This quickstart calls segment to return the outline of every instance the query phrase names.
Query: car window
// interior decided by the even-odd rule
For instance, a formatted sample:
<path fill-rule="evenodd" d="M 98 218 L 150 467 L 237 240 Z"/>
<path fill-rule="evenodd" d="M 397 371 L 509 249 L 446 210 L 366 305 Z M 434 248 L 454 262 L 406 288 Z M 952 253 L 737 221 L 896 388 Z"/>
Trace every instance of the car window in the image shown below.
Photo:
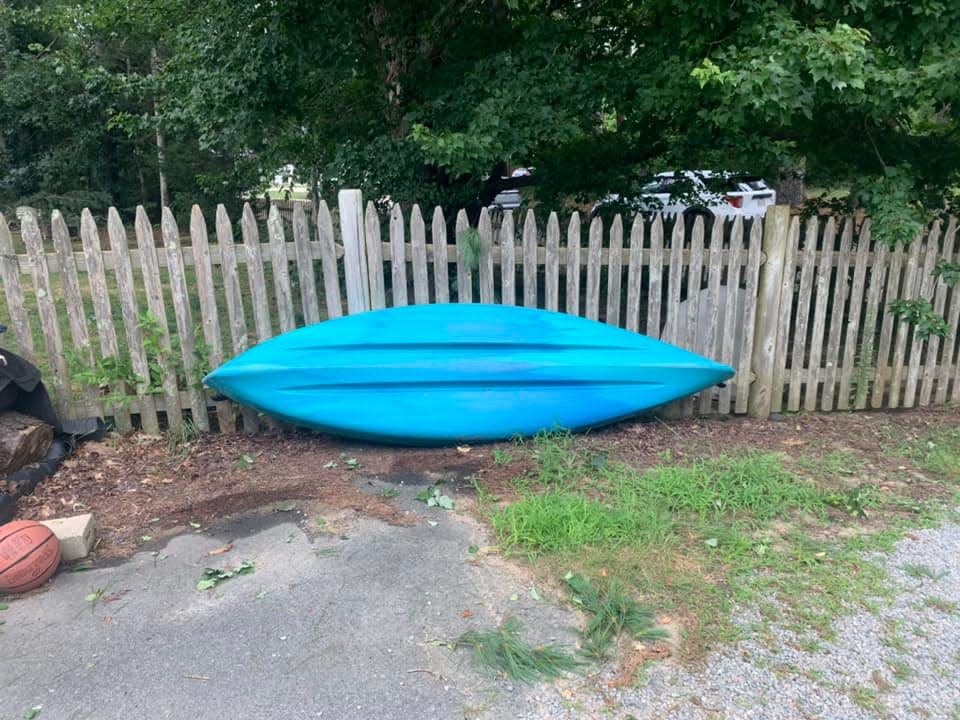
<path fill-rule="evenodd" d="M 701 178 L 707 190 L 713 193 L 720 193 L 740 190 L 739 186 L 732 178 L 719 176 Z"/>
<path fill-rule="evenodd" d="M 670 192 L 672 187 L 676 181 L 674 178 L 664 178 L 644 186 L 643 191 L 650 194 L 665 194 Z"/>
<path fill-rule="evenodd" d="M 757 176 L 745 176 L 736 176 L 736 182 L 751 190 L 766 190 L 770 189 L 763 179 Z"/>

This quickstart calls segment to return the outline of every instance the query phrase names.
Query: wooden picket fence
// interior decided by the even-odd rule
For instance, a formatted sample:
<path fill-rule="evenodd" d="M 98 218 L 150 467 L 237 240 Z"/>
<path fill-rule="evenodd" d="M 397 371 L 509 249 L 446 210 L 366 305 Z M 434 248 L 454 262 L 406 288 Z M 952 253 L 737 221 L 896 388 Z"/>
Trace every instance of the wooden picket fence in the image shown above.
<path fill-rule="evenodd" d="M 484 210 L 475 229 L 461 210 L 451 227 L 438 207 L 427 222 L 417 205 L 405 213 L 396 205 L 385 219 L 353 189 L 338 195 L 338 228 L 325 202 L 311 218 L 295 202 L 289 224 L 275 205 L 266 217 L 266 243 L 255 212 L 246 205 L 236 226 L 222 206 L 217 209 L 212 243 L 206 217 L 194 206 L 184 235 L 171 211 L 164 208 L 158 229 L 139 207 L 131 231 L 113 208 L 100 226 L 89 211 L 82 212 L 77 240 L 58 211 L 51 213 L 49 238 L 44 238 L 35 213 L 21 212 L 18 238 L 0 214 L 0 283 L 3 287 L 0 318 L 11 326 L 2 343 L 41 366 L 62 416 L 111 415 L 119 429 L 180 430 L 187 417 L 199 430 L 254 431 L 266 419 L 226 401 L 214 401 L 199 381 L 204 372 L 255 343 L 303 325 L 358 312 L 413 303 L 475 302 L 517 304 L 576 314 L 674 343 L 735 367 L 734 381 L 672 405 L 671 413 L 747 413 L 762 417 L 778 412 L 923 406 L 960 400 L 959 293 L 932 272 L 938 258 L 957 260 L 956 221 L 936 222 L 910 246 L 893 250 L 871 241 L 870 220 L 857 227 L 854 219 L 815 218 L 805 222 L 776 207 L 764 219 L 685 223 L 683 217 L 615 218 L 608 225 L 573 212 L 562 227 L 556 212 L 539 224 L 533 212 L 493 218 Z M 891 301 L 927 298 L 950 325 L 947 337 L 922 339 L 889 311 Z"/>

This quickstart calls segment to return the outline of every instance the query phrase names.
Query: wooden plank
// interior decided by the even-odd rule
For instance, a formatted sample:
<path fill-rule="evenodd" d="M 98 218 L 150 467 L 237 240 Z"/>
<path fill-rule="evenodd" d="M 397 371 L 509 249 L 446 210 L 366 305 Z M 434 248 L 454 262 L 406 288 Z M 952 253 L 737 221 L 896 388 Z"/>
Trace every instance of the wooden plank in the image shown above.
<path fill-rule="evenodd" d="M 389 228 L 391 255 L 392 298 L 394 307 L 404 306 L 408 304 L 405 246 L 405 222 L 401 207 L 397 202 L 391 209 Z"/>
<path fill-rule="evenodd" d="M 700 327 L 699 318 L 700 294 L 702 280 L 704 253 L 704 222 L 702 216 L 697 216 L 694 222 L 691 241 L 691 257 L 687 272 L 687 293 L 686 297 L 687 311 L 686 333 L 684 337 L 677 337 L 679 344 L 689 350 L 697 353 L 698 341 L 698 336 L 704 329 Z M 683 400 L 680 406 L 682 415 L 687 416 L 693 415 L 699 400 L 692 395 Z M 701 392 L 701 395 L 712 396 L 712 387 Z"/>
<path fill-rule="evenodd" d="M 599 297 L 601 280 L 602 258 L 603 222 L 599 216 L 595 216 L 592 220 L 589 229 L 586 280 L 585 315 L 588 319 L 599 320 Z"/>
<path fill-rule="evenodd" d="M 364 236 L 362 194 L 356 188 L 338 191 L 338 209 L 342 244 L 344 249 L 343 265 L 348 314 L 354 314 L 364 312 L 370 309 L 370 291 L 366 247 Z"/>
<path fill-rule="evenodd" d="M 276 205 L 271 205 L 268 215 L 267 225 L 271 266 L 273 279 L 276 303 L 281 333 L 289 332 L 296 328 L 295 312 L 290 281 L 283 219 Z"/>
<path fill-rule="evenodd" d="M 143 207 L 138 205 L 136 212 L 135 227 L 137 243 L 142 265 L 141 270 L 147 299 L 148 315 L 145 333 L 156 335 L 157 345 L 155 359 L 160 369 L 162 387 L 165 400 L 165 409 L 168 428 L 175 432 L 180 430 L 183 422 L 176 367 L 169 332 L 169 323 L 163 294 L 158 260 L 153 228 Z"/>
<path fill-rule="evenodd" d="M 642 294 L 643 254 L 644 234 L 644 223 L 641 214 L 635 214 L 630 235 L 630 241 L 627 286 L 626 315 L 626 329 L 635 332 L 640 332 L 640 309 Z"/>
<path fill-rule="evenodd" d="M 566 313 L 573 315 L 580 315 L 580 286 L 581 264 L 581 226 L 579 212 L 573 211 L 567 229 L 567 240 L 566 251 L 567 255 L 566 282 Z"/>
<path fill-rule="evenodd" d="M 896 343 L 894 347 L 891 382 L 887 406 L 894 409 L 901 405 L 901 392 L 903 385 L 903 374 L 907 344 L 907 338 L 911 328 L 908 323 L 896 318 Z M 921 238 L 915 238 L 910 246 L 910 251 L 908 256 L 902 290 L 898 299 L 911 300 L 916 299 L 918 289 L 917 280 L 922 242 Z"/>
<path fill-rule="evenodd" d="M 514 219 L 512 211 L 508 210 L 504 212 L 501 224 L 500 233 L 501 267 L 501 304 L 514 306 L 516 302 L 516 249 Z"/>
<path fill-rule="evenodd" d="M 480 302 L 489 304 L 494 302 L 494 270 L 493 231 L 489 213 L 486 208 L 482 208 L 479 217 L 478 228 L 480 244 L 479 266 L 478 270 L 479 280 Z"/>
<path fill-rule="evenodd" d="M 607 268 L 607 281 L 608 287 L 605 322 L 613 326 L 620 326 L 620 320 L 622 277 L 623 225 L 621 214 L 617 214 L 610 229 L 609 252 Z"/>
<path fill-rule="evenodd" d="M 797 256 L 799 247 L 799 218 L 793 217 L 790 223 L 782 278 L 778 325 L 774 355 L 774 368 L 771 391 L 771 412 L 778 413 L 783 409 L 784 392 L 787 381 L 786 365 L 794 301 L 794 291 L 796 279 Z"/>
<path fill-rule="evenodd" d="M 559 270 L 560 266 L 559 247 L 560 234 L 558 217 L 555 212 L 551 212 L 548 219 L 546 236 L 545 255 L 545 308 L 554 311 L 559 311 Z"/>
<path fill-rule="evenodd" d="M 369 276 L 370 306 L 374 310 L 386 308 L 386 297 L 384 273 L 383 251 L 379 215 L 373 201 L 367 201 L 364 225 L 367 262 L 367 269 Z"/>
<path fill-rule="evenodd" d="M 327 317 L 331 319 L 340 317 L 343 315 L 336 245 L 335 245 L 333 225 L 331 215 L 326 202 L 321 199 L 319 206 L 316 220 L 324 288 L 324 295 L 327 313 Z"/>
<path fill-rule="evenodd" d="M 467 247 L 468 242 L 467 235 L 469 224 L 466 212 L 461 209 L 456 218 L 455 230 L 457 257 L 457 290 L 459 303 L 472 303 L 472 293 L 473 275 L 469 257 L 470 251 Z"/>
<path fill-rule="evenodd" d="M 738 298 L 740 293 L 741 259 L 743 243 L 743 216 L 736 216 L 730 230 L 729 248 L 726 260 L 726 303 L 724 309 L 723 323 L 721 327 L 722 338 L 720 354 L 720 361 L 736 369 L 740 364 L 735 362 L 734 353 L 738 320 Z M 749 386 L 749 380 L 738 371 L 737 375 L 720 389 L 718 401 L 718 414 L 730 414 L 733 397 L 733 389 L 742 385 Z M 756 297 L 747 297 L 744 303 L 755 304 Z M 742 344 L 746 339 L 745 334 L 741 344 L 741 354 L 744 350 Z"/>
<path fill-rule="evenodd" d="M 683 270 L 683 256 L 682 252 L 685 239 L 684 219 L 682 215 L 677 215 L 671 236 L 668 284 L 667 320 L 663 338 L 667 343 L 677 344 L 681 341 L 678 337 L 681 289 Z"/>
<path fill-rule="evenodd" d="M 33 284 L 41 328 L 46 348 L 46 358 L 50 372 L 49 384 L 58 412 L 66 409 L 70 401 L 70 373 L 66 362 L 56 309 L 57 300 L 54 296 L 38 218 L 31 209 L 21 216 L 21 235 L 33 267 Z M 118 408 L 117 427 L 122 430 L 129 430 L 129 413 L 124 417 Z M 115 336 L 113 336 L 113 356 L 117 356 Z M 111 390 L 123 392 L 122 388 L 111 388 Z M 106 306 L 109 310 L 109 298 L 106 298 Z"/>
<path fill-rule="evenodd" d="M 663 244 L 663 227 L 661 214 L 657 213 L 651 226 L 648 303 L 648 310 L 644 333 L 648 336 L 658 340 L 661 336 L 662 276 L 664 259 Z"/>
<path fill-rule="evenodd" d="M 304 322 L 307 326 L 321 321 L 314 269 L 314 262 L 310 242 L 310 234 L 309 223 L 303 207 L 304 203 L 296 203 L 293 208 L 292 223 L 295 249 L 297 274 Z"/>
<path fill-rule="evenodd" d="M 21 272 L 10 232 L 4 215 L 0 212 L 0 280 L 3 284 L 10 326 L 15 342 L 15 346 L 21 355 L 35 365 L 39 360 L 36 353 L 29 316 L 26 310 L 24 295 L 20 277 Z"/>
<path fill-rule="evenodd" d="M 190 223 L 190 236 L 196 262 L 196 279 L 202 330 L 207 356 L 202 358 L 208 367 L 196 371 L 198 382 L 202 382 L 202 376 L 209 370 L 217 369 L 224 361 L 224 356 L 215 283 L 210 255 L 208 230 L 205 219 L 198 205 L 194 205 L 191 210 Z M 233 404 L 227 400 L 213 402 L 220 432 L 229 433 L 235 432 L 237 419 Z"/>
<path fill-rule="evenodd" d="M 823 233 L 823 246 L 817 270 L 817 285 L 810 344 L 810 348 L 804 404 L 804 409 L 809 412 L 815 411 L 820 389 L 820 381 L 823 374 L 821 363 L 826 327 L 827 313 L 833 264 L 836 229 L 834 220 L 831 216 L 827 220 Z"/>
<path fill-rule="evenodd" d="M 931 400 L 934 381 L 937 368 L 941 340 L 939 336 L 931 335 L 927 342 L 926 349 L 926 359 L 922 369 L 922 382 L 918 402 L 919 406 L 928 406 Z M 947 292 L 947 286 L 943 283 L 942 278 L 931 278 L 934 286 L 930 291 L 933 295 L 933 306 L 936 313 L 944 318 Z M 951 227 L 955 227 L 955 218 L 951 218 L 944 236 L 942 251 L 942 257 L 946 259 L 952 259 L 955 233 L 951 233 Z M 928 242 L 932 243 L 933 231 L 931 229 Z M 949 363 L 949 359 L 945 357 L 944 364 Z M 939 231 L 939 221 L 936 226 Z"/>
<path fill-rule="evenodd" d="M 115 272 L 117 285 L 117 290 L 133 373 L 140 379 L 136 384 L 136 394 L 140 402 L 140 415 L 142 430 L 154 434 L 160 432 L 155 400 L 152 393 L 149 360 L 140 326 L 140 314 L 132 265 L 130 261 L 129 244 L 127 232 L 116 209 L 111 207 L 108 212 L 108 232 L 111 249 L 117 260 Z M 68 250 L 70 243 L 65 223 L 62 232 L 66 239 L 65 245 Z M 85 336 L 86 326 L 85 318 L 81 320 Z M 82 312 L 82 299 L 80 306 Z M 79 292 L 79 286 L 75 289 Z"/>
<path fill-rule="evenodd" d="M 800 410 L 802 384 L 810 379 L 810 373 L 816 378 L 816 368 L 805 368 L 809 317 L 812 295 L 815 254 L 818 237 L 818 220 L 814 217 L 807 222 L 804 245 L 800 255 L 801 273 L 799 291 L 797 297 L 798 302 L 793 340 L 787 409 L 793 413 Z"/>
<path fill-rule="evenodd" d="M 115 358 L 120 361 L 117 337 L 113 322 L 111 300 L 105 272 L 99 235 L 94 219 L 88 210 L 84 209 L 81 214 L 81 223 L 80 232 L 84 253 L 87 263 L 88 275 L 102 358 Z M 129 412 L 123 407 L 113 407 L 113 414 L 117 429 L 124 433 L 132 428 Z M 128 393 L 124 382 L 117 386 L 110 391 L 124 396 Z M 26 232 L 23 239 L 27 240 Z"/>
<path fill-rule="evenodd" d="M 933 224 L 924 243 L 924 259 L 920 276 L 917 282 L 919 288 L 918 297 L 933 304 L 936 279 L 933 273 L 935 264 L 939 256 L 940 223 L 938 219 Z M 921 362 L 924 346 L 928 342 L 920 339 L 914 328 L 910 350 L 907 379 L 905 385 L 903 407 L 913 407 L 915 403 L 917 387 L 920 378 Z"/>
<path fill-rule="evenodd" d="M 68 228 L 59 210 L 53 210 L 51 220 L 52 238 L 55 250 L 60 261 L 60 273 L 65 305 L 69 324 L 74 356 L 88 366 L 93 368 L 94 358 L 87 322 L 84 303 Z M 88 386 L 84 388 L 82 394 L 87 404 L 95 405 L 99 404 L 99 390 Z M 133 325 L 138 339 L 130 342 L 131 353 L 136 347 L 142 350 L 135 319 Z M 125 291 L 120 290 L 121 301 Z M 157 432 L 154 427 L 150 432 Z M 104 414 L 100 409 L 98 415 Z M 126 293 L 132 293 L 131 288 Z M 132 288 L 132 284 L 127 287 Z"/>
<path fill-rule="evenodd" d="M 244 203 L 241 220 L 241 229 L 247 260 L 247 268 L 251 300 L 257 337 L 259 342 L 269 339 L 273 336 L 262 255 L 257 222 L 249 203 Z"/>
<path fill-rule="evenodd" d="M 757 308 L 756 300 L 758 291 L 762 252 L 763 223 L 756 219 L 751 225 L 745 280 L 745 297 L 743 327 L 743 344 L 737 376 L 742 379 L 737 383 L 736 392 L 735 413 L 745 413 L 749 411 L 750 395 L 753 372 L 753 353 L 756 340 Z"/>
<path fill-rule="evenodd" d="M 200 431 L 209 431 L 207 402 L 202 387 L 202 381 L 197 372 L 196 350 L 192 312 L 184 268 L 180 255 L 180 233 L 173 215 L 168 207 L 163 207 L 161 218 L 161 230 L 165 253 L 167 259 L 170 290 L 180 344 L 181 354 L 193 423 Z"/>
<path fill-rule="evenodd" d="M 948 292 L 950 300 L 949 310 L 945 314 L 949 329 L 948 334 L 944 342 L 943 353 L 936 384 L 936 392 L 934 401 L 938 404 L 942 404 L 946 402 L 951 369 L 954 361 L 954 352 L 960 319 L 960 293 L 956 287 Z M 955 217 L 951 216 L 945 238 L 944 254 L 945 260 L 957 262 L 953 251 L 957 249 L 956 237 L 958 224 Z M 946 287 L 941 278 L 940 285 Z M 948 245 L 951 251 L 947 253 Z"/>
<path fill-rule="evenodd" d="M 698 329 L 698 342 L 696 351 L 703 356 L 714 359 L 719 356 L 720 293 L 722 269 L 722 249 L 724 238 L 724 218 L 717 218 L 714 222 L 711 235 L 708 260 L 707 283 L 707 325 Z M 699 414 L 707 414 L 711 412 L 715 392 L 712 387 L 700 393 Z M 728 297 L 728 303 L 735 303 L 736 296 L 732 295 Z"/>
<path fill-rule="evenodd" d="M 833 305 L 829 328 L 825 359 L 824 381 L 821 393 L 821 410 L 830 411 L 834 409 L 834 400 L 836 392 L 836 383 L 839 369 L 840 347 L 846 303 L 848 295 L 848 278 L 852 238 L 853 218 L 848 217 L 844 222 L 839 251 L 837 255 L 835 282 L 832 295 Z"/>
<path fill-rule="evenodd" d="M 887 278 L 884 302 L 882 306 L 883 318 L 880 335 L 880 342 L 877 355 L 876 366 L 871 398 L 871 407 L 880 408 L 884 406 L 884 398 L 887 388 L 887 383 L 890 379 L 891 361 L 890 354 L 896 332 L 895 324 L 896 318 L 890 310 L 890 305 L 899 295 L 902 276 L 902 269 L 905 257 L 904 249 L 899 246 L 890 251 L 889 270 Z"/>
<path fill-rule="evenodd" d="M 216 226 L 217 244 L 222 260 L 221 265 L 232 349 L 235 356 L 245 351 L 249 344 L 249 338 L 243 302 L 243 297 L 237 267 L 237 257 L 232 224 L 223 205 L 219 204 L 216 210 Z M 260 429 L 256 411 L 246 406 L 241 406 L 240 411 L 244 432 L 253 433 Z"/>
<path fill-rule="evenodd" d="M 430 304 L 428 261 L 426 247 L 425 223 L 419 206 L 414 204 L 411 211 L 410 225 L 411 231 L 412 268 L 414 291 L 414 302 L 418 305 Z"/>
<path fill-rule="evenodd" d="M 529 307 L 538 307 L 538 277 L 537 256 L 538 234 L 535 217 L 532 210 L 528 210 L 524 221 L 522 241 L 523 249 L 523 272 L 524 306 Z"/>
<path fill-rule="evenodd" d="M 863 349 L 859 341 L 859 329 L 864 296 L 867 259 L 869 248 L 869 225 L 866 225 L 859 238 L 854 267 L 854 273 L 849 296 L 845 337 L 837 403 L 838 409 L 848 409 L 851 405 L 851 386 L 853 373 L 858 362 L 859 351 Z M 870 352 L 872 356 L 872 348 L 867 348 Z M 865 362 L 870 363 L 871 356 Z"/>
<path fill-rule="evenodd" d="M 448 247 L 446 224 L 441 208 L 435 207 L 433 215 L 431 236 L 434 258 L 433 270 L 434 274 L 434 294 L 436 303 L 449 303 L 449 270 Z"/>
<path fill-rule="evenodd" d="M 858 373 L 858 380 L 854 400 L 854 408 L 865 409 L 876 365 L 875 359 L 876 331 L 880 299 L 885 282 L 889 248 L 882 243 L 875 255 L 875 259 L 871 269 L 862 336 L 860 351 L 862 368 L 871 367 L 869 381 L 866 372 Z M 870 221 L 867 220 L 861 232 L 861 243 L 870 244 Z"/>

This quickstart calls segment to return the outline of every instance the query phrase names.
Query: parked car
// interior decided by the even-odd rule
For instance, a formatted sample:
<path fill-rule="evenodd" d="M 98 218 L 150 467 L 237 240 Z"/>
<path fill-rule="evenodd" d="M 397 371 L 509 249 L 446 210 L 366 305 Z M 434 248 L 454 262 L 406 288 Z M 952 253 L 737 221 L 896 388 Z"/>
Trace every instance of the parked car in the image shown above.
<path fill-rule="evenodd" d="M 599 201 L 594 207 L 594 212 L 613 207 L 621 207 L 643 212 L 661 212 L 669 214 L 762 217 L 768 208 L 776 203 L 776 193 L 761 177 L 739 173 L 704 171 L 683 171 L 678 173 L 668 172 L 657 174 L 652 182 L 645 186 L 641 195 L 635 198 L 626 198 L 619 195 L 610 195 Z"/>
<path fill-rule="evenodd" d="M 523 200 L 520 189 L 504 189 L 496 195 L 489 207 L 491 211 L 517 210 L 521 205 Z M 522 167 L 514 170 L 509 177 L 514 178 L 531 176 L 531 170 Z M 505 175 L 504 180 L 509 178 Z"/>

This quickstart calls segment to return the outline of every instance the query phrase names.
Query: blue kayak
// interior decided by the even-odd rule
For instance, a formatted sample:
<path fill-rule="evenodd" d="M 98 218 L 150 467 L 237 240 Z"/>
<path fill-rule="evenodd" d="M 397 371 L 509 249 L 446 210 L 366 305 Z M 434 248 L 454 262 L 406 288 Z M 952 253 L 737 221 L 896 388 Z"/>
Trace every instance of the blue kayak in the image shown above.
<path fill-rule="evenodd" d="M 499 440 L 555 429 L 579 430 L 610 423 L 691 394 L 733 377 L 733 369 L 679 348 L 641 335 L 571 315 L 519 307 L 477 304 L 446 304 L 398 307 L 334 319 L 283 334 L 255 346 L 211 372 L 204 384 L 237 402 L 284 421 L 340 435 L 396 444 L 430 445 Z"/>

